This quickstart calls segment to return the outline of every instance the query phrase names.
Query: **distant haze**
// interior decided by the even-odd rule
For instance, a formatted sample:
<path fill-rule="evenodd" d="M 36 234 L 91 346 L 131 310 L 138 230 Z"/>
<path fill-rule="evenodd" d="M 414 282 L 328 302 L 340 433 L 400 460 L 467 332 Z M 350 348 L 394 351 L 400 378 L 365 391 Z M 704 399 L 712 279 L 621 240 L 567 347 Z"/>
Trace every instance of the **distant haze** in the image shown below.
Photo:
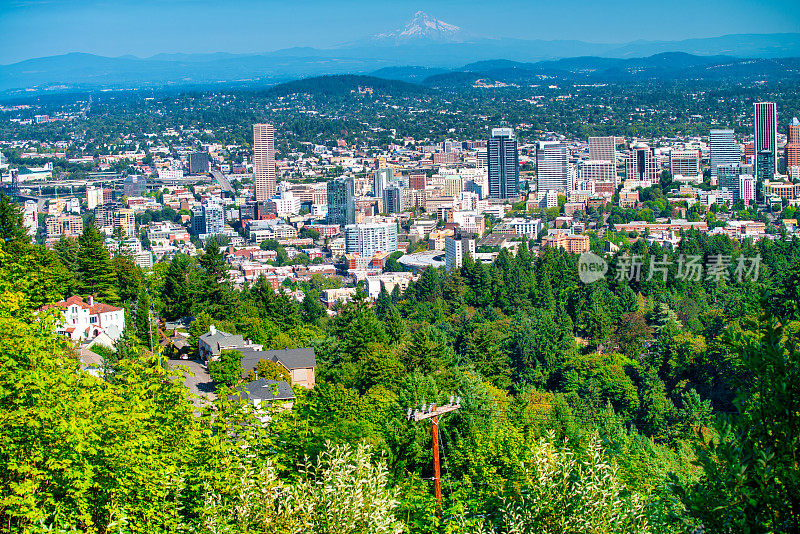
<path fill-rule="evenodd" d="M 0 3 L 0 64 L 72 52 L 84 52 L 113 57 L 129 54 L 142 58 L 162 53 L 259 53 L 298 46 L 328 48 L 382 34 L 396 37 L 415 12 L 421 10 L 471 36 L 536 40 L 575 40 L 599 43 L 620 43 L 638 40 L 668 41 L 742 33 L 800 33 L 800 1 L 716 0 L 630 3 L 622 0 L 557 2 L 449 0 L 420 4 L 400 0 L 393 2 L 298 0 L 291 2 L 267 0 L 44 0 L 7 0 Z M 447 26 L 439 28 L 447 34 Z"/>

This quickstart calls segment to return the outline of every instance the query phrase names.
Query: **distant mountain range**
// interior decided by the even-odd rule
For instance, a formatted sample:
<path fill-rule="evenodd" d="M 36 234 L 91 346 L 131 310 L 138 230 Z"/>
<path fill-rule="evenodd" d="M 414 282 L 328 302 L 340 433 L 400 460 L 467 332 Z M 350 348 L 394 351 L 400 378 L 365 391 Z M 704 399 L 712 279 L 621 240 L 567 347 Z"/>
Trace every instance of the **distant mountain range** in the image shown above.
<path fill-rule="evenodd" d="M 306 78 L 276 85 L 268 91 L 273 94 L 284 95 L 295 93 L 338 95 L 356 92 L 359 88 L 370 87 L 377 93 L 410 94 L 432 89 L 471 86 L 480 80 L 486 84 L 501 82 L 508 84 L 548 84 L 566 81 L 570 83 L 594 83 L 651 80 L 689 80 L 694 79 L 717 80 L 734 78 L 744 80 L 779 78 L 800 78 L 800 58 L 760 59 L 739 59 L 722 56 L 706 57 L 680 53 L 665 53 L 643 58 L 625 59 L 586 57 L 531 63 L 524 63 L 505 60 L 484 61 L 466 65 L 460 69 L 449 71 L 420 67 L 397 67 L 380 69 L 369 75 L 330 75 Z"/>
<path fill-rule="evenodd" d="M 125 56 L 112 58 L 82 53 L 76 53 L 33 59 L 0 67 L 0 91 L 10 95 L 42 91 L 198 86 L 264 86 L 299 78 L 331 74 L 375 74 L 384 78 L 418 82 L 433 75 L 446 76 L 446 72 L 471 70 L 476 62 L 494 61 L 492 71 L 507 69 L 496 74 L 512 79 L 514 71 L 526 77 L 532 72 L 546 73 L 543 69 L 551 68 L 563 75 L 567 73 L 578 74 L 568 65 L 586 63 L 592 72 L 605 72 L 607 77 L 616 72 L 622 77 L 635 75 L 618 60 L 650 57 L 669 52 L 682 52 L 693 56 L 708 56 L 709 62 L 705 74 L 712 75 L 711 64 L 721 65 L 727 62 L 740 62 L 739 58 L 767 59 L 800 57 L 800 33 L 776 34 L 746 34 L 678 41 L 637 41 L 625 44 L 606 44 L 567 40 L 550 41 L 514 39 L 494 39 L 475 36 L 456 26 L 437 19 L 423 12 L 417 12 L 403 27 L 329 49 L 291 48 L 260 54 L 160 54 L 147 58 Z M 672 63 L 682 56 L 660 56 L 662 74 L 679 67 Z M 700 74 L 702 60 L 693 61 L 692 68 Z M 782 63 L 758 62 L 765 69 Z M 715 72 L 732 73 L 736 68 L 720 68 Z M 576 58 L 564 63 L 556 62 L 565 58 Z M 510 63 L 498 63 L 499 58 Z M 481 69 L 488 67 L 478 62 Z"/>

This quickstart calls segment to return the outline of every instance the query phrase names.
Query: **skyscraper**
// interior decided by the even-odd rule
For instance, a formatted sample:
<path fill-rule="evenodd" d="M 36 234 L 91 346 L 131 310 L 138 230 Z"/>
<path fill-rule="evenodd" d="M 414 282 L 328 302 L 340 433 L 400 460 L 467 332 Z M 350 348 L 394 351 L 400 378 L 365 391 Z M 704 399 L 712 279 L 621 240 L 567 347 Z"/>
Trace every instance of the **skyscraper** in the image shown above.
<path fill-rule="evenodd" d="M 188 155 L 187 163 L 189 174 L 195 174 L 205 172 L 209 172 L 209 156 L 208 152 L 193 152 Z"/>
<path fill-rule="evenodd" d="M 776 162 L 775 153 L 766 149 L 757 152 L 755 156 L 755 162 L 756 176 L 758 180 L 772 180 L 775 178 L 776 170 Z"/>
<path fill-rule="evenodd" d="M 670 171 L 674 179 L 677 175 L 689 179 L 702 181 L 700 177 L 702 176 L 700 164 L 700 154 L 698 150 L 685 150 L 673 149 L 670 153 Z"/>
<path fill-rule="evenodd" d="M 327 185 L 327 196 L 328 210 L 326 219 L 328 224 L 337 224 L 343 227 L 348 225 L 355 224 L 355 206 L 354 183 L 353 178 L 345 177 L 340 177 L 328 182 Z"/>
<path fill-rule="evenodd" d="M 789 125 L 787 135 L 787 143 L 785 148 L 786 152 L 786 157 L 787 169 L 794 167 L 800 166 L 800 121 L 795 117 Z"/>
<path fill-rule="evenodd" d="M 590 160 L 598 160 L 607 161 L 616 164 L 616 139 L 613 135 L 606 137 L 588 137 L 589 157 Z"/>
<path fill-rule="evenodd" d="M 389 214 L 402 212 L 402 189 L 398 186 L 395 185 L 384 188 L 382 197 L 383 199 L 383 212 Z"/>
<path fill-rule="evenodd" d="M 565 191 L 569 189 L 570 177 L 567 146 L 563 143 L 552 141 L 540 141 L 536 143 L 536 166 L 537 192 L 542 192 L 552 190 L 558 190 Z"/>
<path fill-rule="evenodd" d="M 500 199 L 516 199 L 519 194 L 519 172 L 517 143 L 515 139 L 511 128 L 494 128 L 490 138 L 487 143 L 489 198 Z"/>
<path fill-rule="evenodd" d="M 777 127 L 776 104 L 772 102 L 760 102 L 754 104 L 754 155 L 755 153 L 756 176 L 761 176 L 774 175 L 776 171 L 777 155 Z M 768 165 L 770 160 L 773 167 L 770 171 L 766 169 L 762 170 L 758 168 L 759 164 L 759 159 Z M 770 151 L 773 155 L 772 159 L 763 155 L 758 156 L 765 151 Z"/>
<path fill-rule="evenodd" d="M 710 168 L 712 177 L 718 177 L 718 168 L 722 165 L 729 165 L 738 164 L 741 159 L 740 148 L 736 142 L 733 130 L 727 129 L 715 129 L 710 131 L 710 137 L 709 141 L 710 149 Z"/>
<path fill-rule="evenodd" d="M 266 201 L 276 194 L 276 180 L 274 140 L 274 127 L 270 124 L 262 123 L 253 125 L 253 134 L 254 142 L 253 147 L 254 157 L 253 156 L 254 167 L 255 201 Z"/>
<path fill-rule="evenodd" d="M 395 223 L 366 223 L 360 224 L 348 225 L 345 229 L 345 234 L 346 252 L 349 254 L 357 253 L 364 257 L 371 257 L 378 252 L 395 252 L 397 249 L 397 227 Z"/>
<path fill-rule="evenodd" d="M 392 180 L 394 176 L 392 168 L 381 167 L 381 168 L 375 170 L 372 191 L 374 197 L 381 198 L 383 195 L 383 191 Z"/>
<path fill-rule="evenodd" d="M 645 144 L 639 144 L 631 147 L 631 153 L 626 160 L 626 180 L 642 181 L 647 182 L 651 185 L 659 183 L 659 166 L 649 146 Z"/>
<path fill-rule="evenodd" d="M 424 170 L 412 170 L 410 174 L 409 180 L 410 188 L 416 190 L 425 190 L 427 185 L 427 176 Z"/>

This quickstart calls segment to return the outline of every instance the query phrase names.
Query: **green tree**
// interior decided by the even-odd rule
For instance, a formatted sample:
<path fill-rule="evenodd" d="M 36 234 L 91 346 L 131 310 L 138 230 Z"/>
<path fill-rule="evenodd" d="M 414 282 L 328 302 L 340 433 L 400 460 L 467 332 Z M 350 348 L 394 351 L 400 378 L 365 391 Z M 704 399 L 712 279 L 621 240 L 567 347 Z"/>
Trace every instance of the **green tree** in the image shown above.
<path fill-rule="evenodd" d="M 213 381 L 224 386 L 233 387 L 241 381 L 242 375 L 242 355 L 238 351 L 232 350 L 222 350 L 218 358 L 209 362 L 208 367 L 209 375 Z"/>
<path fill-rule="evenodd" d="M 86 227 L 79 241 L 80 248 L 78 266 L 78 275 L 79 289 L 82 294 L 95 296 L 99 300 L 108 304 L 118 304 L 120 301 L 118 293 L 118 282 L 109 253 L 104 244 L 103 238 L 95 227 L 90 225 Z"/>
<path fill-rule="evenodd" d="M 698 462 L 702 469 L 700 481 L 683 487 L 680 494 L 690 514 L 698 518 L 706 528 L 716 531 L 759 532 L 800 532 L 800 465 L 796 459 L 800 447 L 800 413 L 797 408 L 800 397 L 800 353 L 796 338 L 775 318 L 767 318 L 758 327 L 759 339 L 754 340 L 740 333 L 730 340 L 742 349 L 742 361 L 745 371 L 734 403 L 738 411 L 729 417 L 718 416 L 715 428 L 717 435 L 704 438 L 697 448 Z"/>
<path fill-rule="evenodd" d="M 10 197 L 4 194 L 0 194 L 0 239 L 7 244 L 13 242 L 30 243 L 30 237 L 27 233 L 27 229 L 24 224 L 24 219 L 22 209 L 18 204 L 12 202 Z"/>
<path fill-rule="evenodd" d="M 257 362 L 255 370 L 258 378 L 262 379 L 275 380 L 286 382 L 287 384 L 291 384 L 291 377 L 287 369 L 279 363 L 270 360 L 262 359 Z"/>
<path fill-rule="evenodd" d="M 148 294 L 144 287 L 140 287 L 137 298 L 135 318 L 136 332 L 136 336 L 140 344 L 144 346 L 150 347 L 152 333 L 151 329 L 150 304 L 150 299 Z"/>

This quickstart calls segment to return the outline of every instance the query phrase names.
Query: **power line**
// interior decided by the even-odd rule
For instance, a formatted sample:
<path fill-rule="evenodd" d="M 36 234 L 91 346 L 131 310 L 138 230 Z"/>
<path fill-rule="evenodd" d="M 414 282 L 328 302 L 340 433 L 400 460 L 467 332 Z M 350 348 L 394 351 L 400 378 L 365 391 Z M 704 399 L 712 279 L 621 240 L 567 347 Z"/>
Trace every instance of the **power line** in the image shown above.
<path fill-rule="evenodd" d="M 438 432 L 439 422 L 439 416 L 449 412 L 455 411 L 461 407 L 461 397 L 450 397 L 449 404 L 439 407 L 434 403 L 427 405 L 423 404 L 422 409 L 418 410 L 413 408 L 408 408 L 407 415 L 407 419 L 417 421 L 427 419 L 431 419 L 434 472 L 434 485 L 435 497 L 437 501 L 437 513 L 441 515 L 442 505 L 441 482 L 439 452 L 439 436 Z"/>

